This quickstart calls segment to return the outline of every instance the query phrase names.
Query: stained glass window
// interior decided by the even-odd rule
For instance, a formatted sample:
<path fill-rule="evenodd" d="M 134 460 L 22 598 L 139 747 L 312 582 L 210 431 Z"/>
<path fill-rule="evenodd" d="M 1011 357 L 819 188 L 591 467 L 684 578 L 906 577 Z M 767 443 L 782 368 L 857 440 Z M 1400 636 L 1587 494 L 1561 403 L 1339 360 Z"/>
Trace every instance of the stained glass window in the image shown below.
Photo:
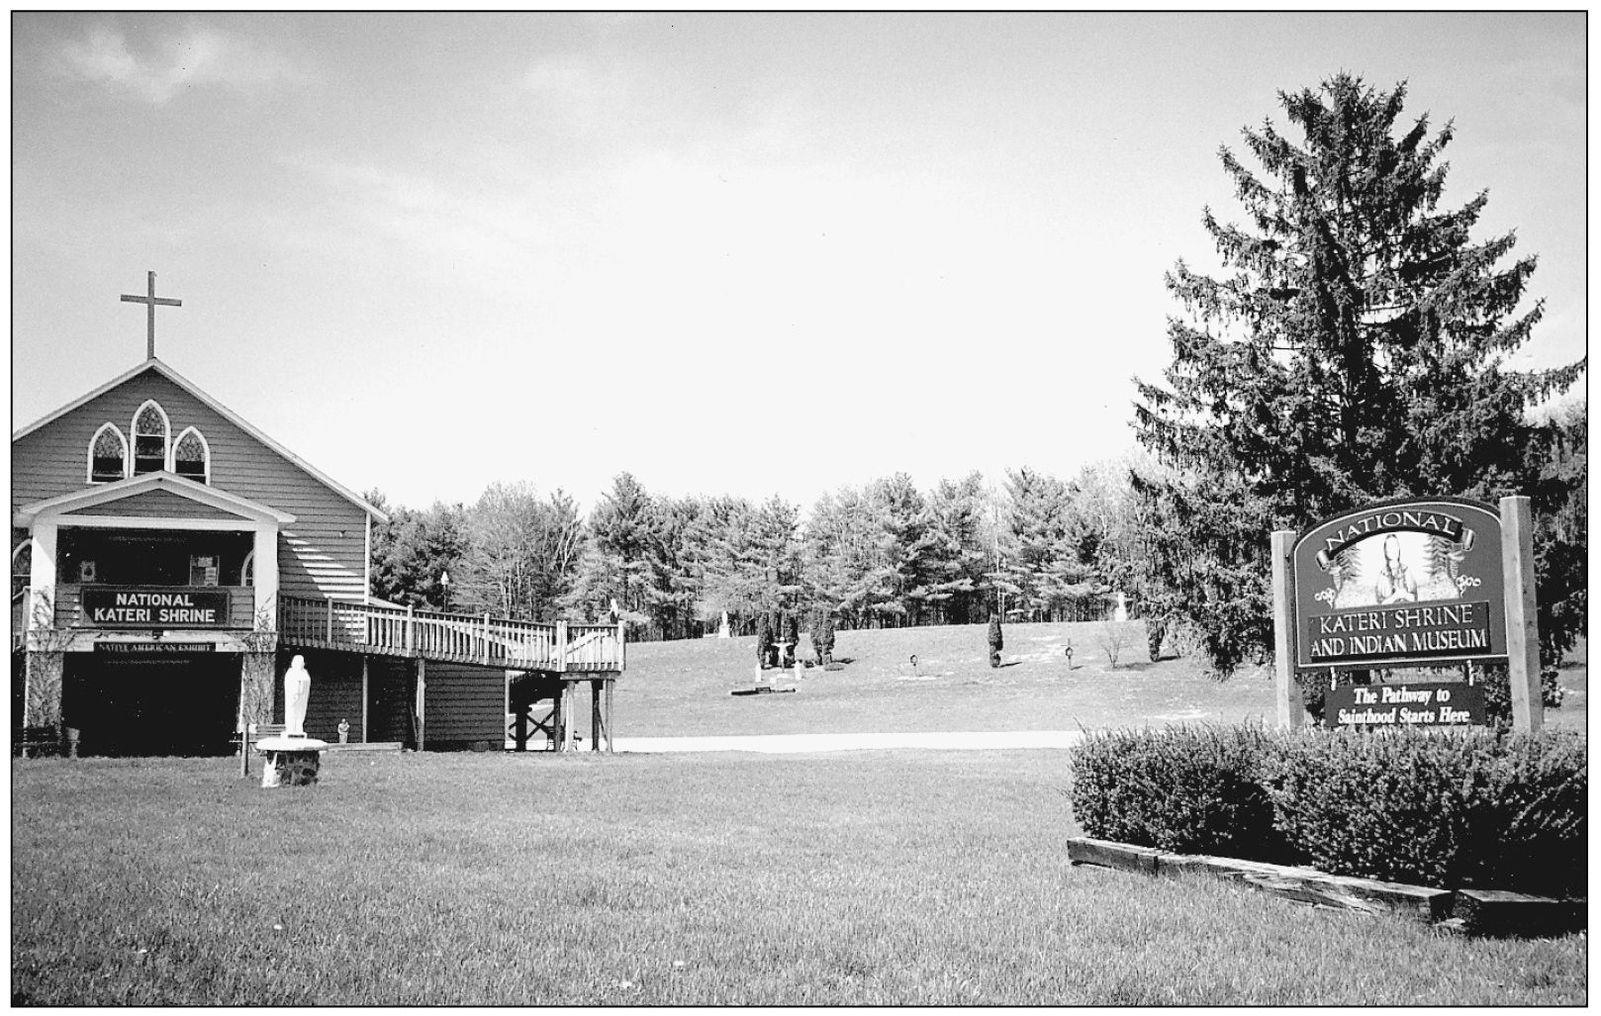
<path fill-rule="evenodd" d="M 181 476 L 203 483 L 209 483 L 209 451 L 203 437 L 197 430 L 190 428 L 181 435 L 174 446 L 174 472 Z"/>
<path fill-rule="evenodd" d="M 148 402 L 139 410 L 134 423 L 134 475 L 166 469 L 167 442 L 169 434 L 167 417 L 155 402 Z"/>
<path fill-rule="evenodd" d="M 106 423 L 96 434 L 92 441 L 90 455 L 90 482 L 97 483 L 111 482 L 122 479 L 124 475 L 126 458 L 126 443 L 121 433 L 114 425 Z"/>

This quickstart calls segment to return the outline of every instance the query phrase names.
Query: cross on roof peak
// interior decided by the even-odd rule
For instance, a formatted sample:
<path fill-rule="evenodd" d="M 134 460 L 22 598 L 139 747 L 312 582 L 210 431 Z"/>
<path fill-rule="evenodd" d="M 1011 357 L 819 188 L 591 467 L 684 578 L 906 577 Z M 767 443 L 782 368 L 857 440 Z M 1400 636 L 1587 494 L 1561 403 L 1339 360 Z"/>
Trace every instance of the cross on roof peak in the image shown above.
<path fill-rule="evenodd" d="M 157 305 L 170 306 L 181 306 L 181 300 L 169 298 L 157 298 L 155 294 L 155 271 L 148 271 L 148 294 L 144 296 L 121 294 L 121 302 L 147 303 L 147 359 L 155 358 L 155 309 Z"/>

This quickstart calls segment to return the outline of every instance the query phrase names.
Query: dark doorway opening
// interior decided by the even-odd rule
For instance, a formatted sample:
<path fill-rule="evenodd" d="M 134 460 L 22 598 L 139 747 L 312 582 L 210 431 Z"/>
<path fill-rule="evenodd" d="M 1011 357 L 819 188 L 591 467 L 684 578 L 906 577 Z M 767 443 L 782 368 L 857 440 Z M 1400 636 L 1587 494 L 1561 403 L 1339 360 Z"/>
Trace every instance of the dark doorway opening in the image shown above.
<path fill-rule="evenodd" d="M 115 657 L 93 653 L 68 653 L 63 674 L 63 726 L 77 730 L 79 755 L 159 756 L 164 755 L 217 756 L 233 754 L 240 679 L 240 655 L 232 653 L 198 653 L 150 659 Z"/>

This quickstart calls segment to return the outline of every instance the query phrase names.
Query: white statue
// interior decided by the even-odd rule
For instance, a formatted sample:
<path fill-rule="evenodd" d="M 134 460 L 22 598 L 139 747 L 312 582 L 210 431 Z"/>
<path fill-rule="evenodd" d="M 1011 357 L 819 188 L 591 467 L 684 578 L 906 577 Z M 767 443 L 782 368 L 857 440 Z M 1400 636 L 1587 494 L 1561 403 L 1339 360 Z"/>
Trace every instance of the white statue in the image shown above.
<path fill-rule="evenodd" d="M 305 737 L 304 724 L 311 684 L 310 676 L 305 667 L 303 655 L 295 655 L 284 677 L 285 725 L 285 737 Z"/>
<path fill-rule="evenodd" d="M 1115 593 L 1117 601 L 1114 614 L 1114 621 L 1119 622 L 1127 621 L 1128 617 L 1125 593 L 1120 590 Z"/>
<path fill-rule="evenodd" d="M 720 626 L 718 633 L 718 638 L 731 638 L 731 633 L 727 614 L 725 610 L 722 614 Z"/>

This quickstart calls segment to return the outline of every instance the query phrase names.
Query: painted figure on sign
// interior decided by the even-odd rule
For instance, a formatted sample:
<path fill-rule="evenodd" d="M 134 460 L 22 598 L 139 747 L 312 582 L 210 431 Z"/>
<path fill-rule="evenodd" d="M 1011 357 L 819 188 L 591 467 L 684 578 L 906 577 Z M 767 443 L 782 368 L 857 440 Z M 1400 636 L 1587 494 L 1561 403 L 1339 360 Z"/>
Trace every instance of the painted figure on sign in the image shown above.
<path fill-rule="evenodd" d="M 1417 582 L 1401 559 L 1399 540 L 1393 533 L 1385 538 L 1383 548 L 1385 561 L 1375 587 L 1375 592 L 1380 605 L 1401 602 L 1412 602 L 1417 600 Z"/>
<path fill-rule="evenodd" d="M 285 725 L 285 736 L 298 737 L 305 737 L 304 723 L 309 696 L 311 682 L 309 674 L 305 667 L 303 655 L 295 655 L 284 677 Z"/>

